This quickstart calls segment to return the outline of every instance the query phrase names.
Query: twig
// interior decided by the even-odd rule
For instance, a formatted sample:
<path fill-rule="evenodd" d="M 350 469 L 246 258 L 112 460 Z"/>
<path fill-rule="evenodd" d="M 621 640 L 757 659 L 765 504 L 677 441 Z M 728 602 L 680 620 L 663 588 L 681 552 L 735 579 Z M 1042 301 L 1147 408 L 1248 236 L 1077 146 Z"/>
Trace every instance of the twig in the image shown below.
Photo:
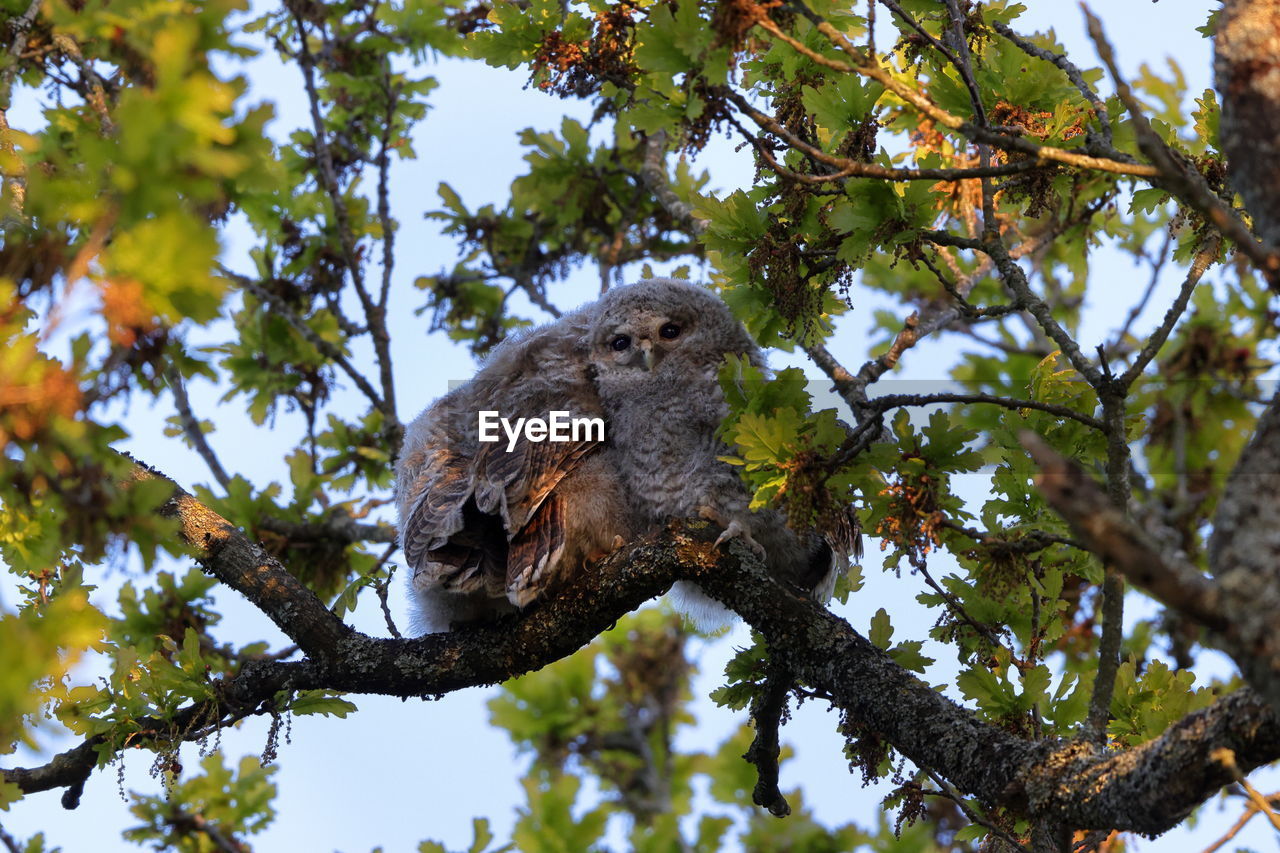
<path fill-rule="evenodd" d="M 349 544 L 358 542 L 393 543 L 397 540 L 397 529 L 389 525 L 360 523 L 343 507 L 332 509 L 322 520 L 315 522 L 294 522 L 269 516 L 258 519 L 256 528 L 277 534 L 298 542 L 310 542 L 325 540 Z"/>
<path fill-rule="evenodd" d="M 206 819 L 202 815 L 190 813 L 178 808 L 174 814 L 165 820 L 173 828 L 181 832 L 188 832 L 193 831 L 204 835 L 220 853 L 245 853 L 249 849 L 229 835 L 225 835 L 215 823 Z"/>
<path fill-rule="evenodd" d="M 367 314 L 374 304 L 365 286 L 362 268 L 356 260 L 347 207 L 342 195 L 328 142 L 328 136 L 320 110 L 320 98 L 315 80 L 316 63 L 308 44 L 308 35 L 305 20 L 296 10 L 293 15 L 298 34 L 299 48 L 296 54 L 302 72 L 313 129 L 315 146 L 320 182 L 333 207 L 340 242 L 344 260 L 361 303 Z"/>
<path fill-rule="evenodd" d="M 1004 150 L 1016 151 L 1047 160 L 1087 169 L 1143 177 L 1155 177 L 1160 174 L 1156 167 L 1143 164 L 1129 164 L 1106 158 L 1081 154 L 1055 147 L 1039 145 L 1024 138 L 1011 136 L 977 126 L 936 106 L 924 94 L 893 77 L 887 70 L 870 61 L 841 33 L 829 23 L 801 5 L 800 10 L 813 21 L 817 29 L 853 60 L 853 64 L 830 58 L 809 48 L 784 32 L 762 10 L 755 23 L 819 65 L 846 73 L 857 73 L 877 81 L 923 114 L 977 142 L 986 142 Z"/>
<path fill-rule="evenodd" d="M 1015 303 L 978 308 L 967 301 L 966 295 L 972 286 L 972 278 L 966 277 L 961 280 L 965 289 L 961 290 L 961 284 L 954 284 L 946 279 L 942 272 L 928 256 L 922 253 L 918 260 L 928 269 L 961 309 L 965 320 L 973 321 L 995 319 L 1024 310 L 1022 306 Z M 935 247 L 935 251 L 939 256 L 946 247 Z"/>
<path fill-rule="evenodd" d="M 645 137 L 645 149 L 640 174 L 641 180 L 657 199 L 659 203 L 672 219 L 689 229 L 695 236 L 701 234 L 709 226 L 709 221 L 695 215 L 691 206 L 680 200 L 670 185 L 665 160 L 667 141 L 667 134 L 665 130 L 660 130 Z"/>
<path fill-rule="evenodd" d="M 1260 810 L 1251 799 L 1244 811 L 1232 827 L 1228 829 L 1226 833 L 1201 853 L 1214 853 L 1231 841 Z M 1273 794 L 1266 798 L 1266 802 L 1274 808 L 1280 808 L 1280 794 Z"/>
<path fill-rule="evenodd" d="M 867 25 L 867 46 L 866 48 L 868 55 L 872 61 L 877 61 L 877 50 L 875 41 L 876 13 L 877 0 L 868 0 Z"/>
<path fill-rule="evenodd" d="M 866 408 L 882 411 L 898 407 L 931 405 L 945 403 L 972 404 L 990 404 L 1014 410 L 1032 409 L 1077 421 L 1097 430 L 1106 431 L 1103 422 L 1096 418 L 1061 405 L 999 396 L 982 393 L 959 393 L 942 392 L 930 394 L 890 394 L 869 398 L 865 404 Z"/>
<path fill-rule="evenodd" d="M 1166 313 L 1160 325 L 1152 334 L 1129 368 L 1116 380 L 1122 390 L 1127 390 L 1157 354 L 1172 332 L 1174 327 L 1185 311 L 1195 288 L 1209 266 L 1217 256 L 1221 245 L 1221 237 L 1215 234 L 1207 239 L 1195 256 L 1178 295 Z"/>
<path fill-rule="evenodd" d="M 774 160 L 770 168 L 790 179 L 806 183 L 820 183 L 843 180 L 852 177 L 863 177 L 894 181 L 957 181 L 1017 174 L 1057 165 L 1049 159 L 1029 159 L 1006 164 L 964 168 L 929 168 L 921 169 L 891 168 L 832 155 L 808 143 L 788 130 L 776 120 L 752 106 L 742 95 L 725 86 L 717 91 L 734 103 L 740 110 L 765 131 L 779 137 L 791 147 L 836 170 L 825 175 L 804 175 L 785 168 Z M 747 133 L 748 139 L 760 150 L 764 150 L 759 140 Z"/>
<path fill-rule="evenodd" d="M 43 0 L 33 0 L 22 15 L 11 19 L 8 23 L 12 37 L 7 47 L 8 56 L 6 66 L 0 76 L 0 113 L 7 112 L 11 105 L 12 87 L 18 68 L 18 60 L 24 46 L 28 32 L 38 16 L 43 4 Z"/>
<path fill-rule="evenodd" d="M 975 118 L 979 126 L 986 127 L 988 123 L 986 113 L 972 67 L 970 52 L 964 30 L 965 20 L 956 0 L 946 0 L 950 21 L 950 32 L 955 54 L 947 57 L 960 73 L 968 91 Z"/>
<path fill-rule="evenodd" d="M 42 341 L 47 341 L 59 327 L 63 319 L 63 312 L 71 294 L 81 280 L 88 274 L 91 263 L 101 252 L 107 243 L 118 215 L 118 207 L 112 204 L 94 224 L 88 236 L 64 270 L 63 275 L 63 298 L 51 306 L 40 334 Z"/>
<path fill-rule="evenodd" d="M 22 849 L 15 838 L 0 826 L 0 842 L 8 853 L 23 853 Z"/>
<path fill-rule="evenodd" d="M 1120 654 L 1123 636 L 1124 602 L 1126 592 L 1124 576 L 1112 563 L 1105 563 L 1101 594 L 1101 629 L 1098 648 L 1098 662 L 1087 715 L 1080 735 L 1104 746 L 1107 741 L 1107 730 L 1111 717 L 1111 704 L 1120 664 Z M 1106 438 L 1106 490 L 1111 507 L 1124 519 L 1130 496 L 1129 474 L 1132 463 L 1126 428 L 1127 386 L 1112 375 L 1103 345 L 1099 344 L 1098 353 L 1102 382 L 1095 385 L 1101 406 Z M 1170 331 L 1177 314 L 1169 322 Z"/>
<path fill-rule="evenodd" d="M 1120 650 L 1123 638 L 1123 615 L 1125 588 L 1124 576 L 1109 563 L 1104 569 L 1105 573 L 1101 589 L 1101 630 L 1097 654 L 1098 662 L 1085 721 L 1080 733 L 1081 738 L 1105 745 L 1111 716 L 1111 705 L 1120 664 Z"/>
<path fill-rule="evenodd" d="M 956 330 L 977 342 L 1008 355 L 1031 355 L 1039 359 L 1045 358 L 1053 351 L 1051 347 L 1047 347 L 1036 344 L 1011 344 L 1004 341 L 992 339 L 980 334 L 971 327 L 965 326 Z"/>
<path fill-rule="evenodd" d="M 529 278 L 521 278 L 518 282 L 518 286 L 535 306 L 557 319 L 563 316 L 562 312 L 546 298 L 545 294 Z"/>
<path fill-rule="evenodd" d="M 319 176 L 333 207 L 336 226 L 345 264 L 349 271 L 354 288 L 364 311 L 379 367 L 382 403 L 379 407 L 391 427 L 400 427 L 396 409 L 389 336 L 386 327 L 386 309 L 374 302 L 366 286 L 362 269 L 356 256 L 354 239 L 351 232 L 349 215 L 339 184 L 328 143 L 324 120 L 320 113 L 320 99 L 315 80 L 315 60 L 308 45 L 305 20 L 300 13 L 294 11 L 293 15 L 299 38 L 299 49 L 296 55 L 302 72 L 313 126 Z"/>
<path fill-rule="evenodd" d="M 365 378 L 337 347 L 322 337 L 281 300 L 254 280 L 234 272 L 225 267 L 220 267 L 222 273 L 233 280 L 285 319 L 297 332 L 323 355 L 332 361 L 347 374 L 375 408 L 394 420 L 394 413 L 389 410 L 385 401 Z"/>
<path fill-rule="evenodd" d="M 785 817 L 791 813 L 790 807 L 778 787 L 780 746 L 779 739 L 780 726 L 787 716 L 787 696 L 794 679 L 788 669 L 771 656 L 765 680 L 752 704 L 751 714 L 756 734 L 743 758 L 757 768 L 757 783 L 753 790 L 752 797 L 755 804 L 765 808 L 776 817 Z"/>
<path fill-rule="evenodd" d="M 382 277 L 377 307 L 385 311 L 388 302 L 394 259 L 394 248 L 395 226 L 390 215 L 389 200 L 389 181 L 390 163 L 389 152 L 399 89 L 392 86 L 389 59 L 386 64 L 383 70 L 383 93 L 386 103 L 383 119 L 384 125 L 379 142 L 379 152 L 377 158 L 378 179 L 377 196 L 377 207 L 383 242 Z"/>
<path fill-rule="evenodd" d="M 907 319 L 887 352 L 876 358 L 864 363 L 857 373 L 856 380 L 859 384 L 864 398 L 866 386 L 876 381 L 895 366 L 904 352 L 912 347 L 922 339 L 949 325 L 962 317 L 963 312 L 955 306 L 928 308 L 923 312 L 913 312 Z"/>
<path fill-rule="evenodd" d="M 1267 798 L 1251 785 L 1237 763 L 1234 750 L 1227 748 L 1221 748 L 1211 753 L 1211 758 L 1226 768 L 1235 777 L 1236 781 L 1244 790 L 1252 806 L 1258 811 L 1264 814 L 1276 830 L 1280 832 L 1280 816 L 1272 807 Z"/>
<path fill-rule="evenodd" d="M 882 416 L 862 408 L 854 408 L 858 425 L 849 434 L 824 465 L 828 477 L 835 474 L 845 465 L 883 437 L 885 431 Z"/>
<path fill-rule="evenodd" d="M 101 123 L 101 131 L 104 136 L 112 134 L 114 130 L 114 124 L 107 106 L 107 95 L 108 85 L 84 56 L 79 46 L 71 36 L 63 32 L 56 32 L 52 37 L 54 45 L 75 64 L 81 74 L 82 86 L 74 86 L 98 116 Z"/>
<path fill-rule="evenodd" d="M 923 27 L 894 0 L 879 0 L 943 56 L 956 68 L 968 90 L 971 104 L 980 124 L 986 125 L 986 118 L 979 90 L 966 57 L 959 56 L 942 43 Z M 953 3 L 949 2 L 949 9 Z"/>
<path fill-rule="evenodd" d="M 1013 553 L 1031 553 L 1042 550 L 1055 544 L 1086 550 L 1085 546 L 1077 540 L 1033 530 L 1026 536 L 1017 540 L 1004 539 L 993 534 L 968 527 L 945 518 L 940 524 L 944 527 L 958 532 L 994 548 L 1006 550 Z"/>
<path fill-rule="evenodd" d="M 856 377 L 842 365 L 821 341 L 804 344 L 804 350 L 810 358 L 832 382 L 836 391 L 853 408 L 855 417 L 866 399 L 863 387 L 859 386 Z"/>
<path fill-rule="evenodd" d="M 165 374 L 173 394 L 180 422 L 189 441 L 205 462 L 215 479 L 224 490 L 229 490 L 231 479 L 205 437 L 199 421 L 193 413 L 181 373 L 175 365 L 170 365 Z"/>
<path fill-rule="evenodd" d="M 1022 670 L 1021 662 L 1012 649 L 1005 646 L 996 632 L 988 625 L 977 620 L 969 614 L 960 600 L 932 577 L 923 559 L 918 560 L 912 559 L 913 570 L 919 572 L 929 587 L 938 595 L 957 618 L 971 627 L 980 636 L 988 642 L 993 649 L 1007 649 L 1013 664 Z"/>
<path fill-rule="evenodd" d="M 923 338 L 963 318 L 966 312 L 962 306 L 934 304 L 920 312 L 913 312 L 904 322 L 903 327 L 886 353 L 863 364 L 856 375 L 850 375 L 823 347 L 805 347 L 808 354 L 832 379 L 838 391 L 858 416 L 867 399 L 866 388 L 894 367 L 904 352 Z M 1007 249 L 997 240 L 993 243 L 958 236 L 945 231 L 920 231 L 921 238 L 942 246 L 950 246 L 984 253 L 999 270 L 1003 278 L 1016 277 L 1016 286 L 1009 287 L 1019 305 L 1037 312 L 1056 328 L 1059 337 L 1053 340 L 1069 356 L 1072 351 L 1100 383 L 1102 374 L 1085 361 L 1073 339 L 1054 321 L 1047 305 L 1032 293 L 1022 270 L 1014 261 L 1036 249 L 1073 225 L 1091 218 L 1108 199 L 1100 199 L 1099 203 L 1085 208 L 1079 215 L 1061 223 L 1011 249 Z M 986 260 L 978 271 L 956 283 L 952 296 L 962 301 L 975 284 L 987 265 Z M 944 258 L 954 264 L 948 253 L 942 253 Z"/>
<path fill-rule="evenodd" d="M 957 55 L 953 61 L 968 89 L 977 125 L 985 131 L 989 128 L 987 117 L 973 70 L 968 42 L 964 30 L 965 18 L 956 0 L 946 0 L 950 23 L 949 32 Z M 981 205 L 984 237 L 989 241 L 999 239 L 999 227 L 995 209 L 995 198 L 990 177 L 984 175 L 980 180 Z M 978 142 L 979 168 L 988 168 L 991 164 L 991 152 L 989 144 Z"/>
<path fill-rule="evenodd" d="M 1014 849 L 1026 853 L 1031 853 L 1019 839 L 975 812 L 964 800 L 957 791 L 949 785 L 941 775 L 925 767 L 925 772 L 938 787 L 937 791 L 924 790 L 925 794 L 942 797 L 954 803 L 971 822 L 984 827 L 1004 841 Z"/>
<path fill-rule="evenodd" d="M 984 249 L 992 258 L 1003 280 L 1015 297 L 1035 319 L 1040 327 L 1054 342 L 1080 374 L 1096 389 L 1100 388 L 1104 378 L 1098 367 L 1090 363 L 1083 355 L 1078 344 L 1053 316 L 1049 305 L 1032 291 L 1024 271 L 1013 259 L 1002 243 L 996 241 L 983 244 Z"/>
<path fill-rule="evenodd" d="M 389 578 L 374 585 L 387 628 L 391 635 L 400 640 L 402 636 L 395 623 L 388 604 Z M 392 542 L 383 553 L 373 570 L 377 571 L 383 567 L 398 548 L 398 543 Z"/>
<path fill-rule="evenodd" d="M 1071 853 L 1092 853 L 1092 851 L 1099 851 L 1104 843 L 1115 834 L 1115 830 L 1104 829 L 1090 832 L 1072 846 Z"/>
<path fill-rule="evenodd" d="M 1162 244 L 1155 259 L 1151 261 L 1152 269 L 1148 283 L 1141 297 L 1129 312 L 1123 325 L 1118 331 L 1113 343 L 1107 347 L 1108 351 L 1120 348 L 1125 337 L 1129 335 L 1134 323 L 1146 308 L 1159 282 L 1160 274 L 1169 258 L 1169 252 L 1173 239 L 1172 234 L 1167 228 L 1164 232 Z M 1143 250 L 1142 257 L 1146 259 L 1146 254 Z"/>

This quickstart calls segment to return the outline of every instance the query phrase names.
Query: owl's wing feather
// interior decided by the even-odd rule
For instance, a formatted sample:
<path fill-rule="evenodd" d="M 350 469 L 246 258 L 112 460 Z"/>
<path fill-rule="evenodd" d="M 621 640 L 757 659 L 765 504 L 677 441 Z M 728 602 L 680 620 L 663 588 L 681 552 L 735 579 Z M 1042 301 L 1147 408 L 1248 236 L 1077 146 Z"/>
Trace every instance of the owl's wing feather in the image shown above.
<path fill-rule="evenodd" d="M 517 606 L 523 606 L 535 598 L 547 579 L 553 576 L 565 549 L 562 503 L 559 497 L 553 494 L 542 502 L 533 517 L 511 541 L 507 564 L 506 583 L 509 596 Z"/>
<path fill-rule="evenodd" d="M 468 461 L 454 454 L 447 444 L 430 449 L 412 485 L 418 495 L 401 526 L 402 546 L 409 564 L 418 567 L 427 552 L 445 545 L 451 536 L 464 528 L 464 506 L 472 490 Z"/>
<path fill-rule="evenodd" d="M 455 451 L 451 442 L 434 442 L 414 480 L 421 489 L 403 525 L 402 542 L 407 562 L 419 572 L 430 572 L 432 584 L 455 592 L 471 592 L 487 586 L 499 594 L 497 587 L 505 587 L 520 605 L 535 597 L 543 575 L 552 576 L 565 546 L 560 502 L 554 496 L 555 489 L 585 456 L 602 445 L 601 441 L 533 442 L 521 439 L 508 453 L 505 442 L 483 443 L 472 457 Z"/>
<path fill-rule="evenodd" d="M 439 586 L 452 592 L 474 592 L 491 585 L 489 568 L 502 566 L 504 559 L 504 532 L 498 523 L 477 510 L 472 500 L 473 479 L 469 460 L 453 452 L 451 445 L 446 444 L 430 450 L 413 484 L 421 490 L 402 524 L 402 544 L 407 562 L 420 575 L 425 572 L 430 586 Z"/>
<path fill-rule="evenodd" d="M 846 559 L 860 560 L 863 555 L 861 536 L 861 524 L 851 504 L 832 514 L 819 525 L 819 531 L 829 546 Z"/>
<path fill-rule="evenodd" d="M 475 491 L 476 503 L 482 512 L 502 516 L 509 537 L 514 537 L 532 521 L 539 508 L 565 476 L 577 466 L 585 455 L 601 444 L 596 441 L 560 442 L 533 442 L 522 440 L 509 452 L 498 443 L 488 444 L 477 454 Z"/>
<path fill-rule="evenodd" d="M 546 581 L 555 576 L 559 562 L 566 550 L 561 499 L 555 494 L 556 487 L 579 465 L 583 458 L 602 444 L 597 441 L 560 442 L 531 442 L 522 440 L 510 452 L 494 443 L 477 455 L 476 504 L 481 510 L 502 518 L 509 539 L 505 577 L 507 593 L 513 603 L 523 606 L 534 599 Z"/>

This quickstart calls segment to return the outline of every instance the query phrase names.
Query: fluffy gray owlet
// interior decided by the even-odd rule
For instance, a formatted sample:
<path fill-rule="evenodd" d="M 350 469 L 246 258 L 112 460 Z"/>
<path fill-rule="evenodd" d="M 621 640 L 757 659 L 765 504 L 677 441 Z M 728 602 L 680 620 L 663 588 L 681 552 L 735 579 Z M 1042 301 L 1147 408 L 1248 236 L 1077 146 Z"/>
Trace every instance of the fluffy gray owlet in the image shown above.
<path fill-rule="evenodd" d="M 586 346 L 590 305 L 558 321 L 508 340 L 497 347 L 475 377 L 438 400 L 408 426 L 396 473 L 401 544 L 410 573 L 416 633 L 446 631 L 454 624 L 488 617 L 527 605 L 551 584 L 612 550 L 619 541 L 632 538 L 627 508 L 611 458 L 612 451 L 595 431 L 580 430 L 578 440 L 530 442 L 520 438 L 508 452 L 508 437 L 500 427 L 496 443 L 479 441 L 479 411 L 494 411 L 514 424 L 517 418 L 548 418 L 551 411 L 569 412 L 571 418 L 600 417 L 603 413 L 589 374 Z"/>
<path fill-rule="evenodd" d="M 788 529 L 777 511 L 749 512 L 750 493 L 732 466 L 716 458 L 729 452 L 715 434 L 728 409 L 716 376 L 726 354 L 746 355 L 756 366 L 763 366 L 763 356 L 747 332 L 715 294 L 682 280 L 654 279 L 609 291 L 597 304 L 591 326 L 591 359 L 617 468 L 627 490 L 638 532 L 661 525 L 670 518 L 703 515 L 726 528 L 719 541 L 738 535 L 763 554 L 774 576 L 826 602 L 858 541 L 851 528 L 825 538 L 812 531 L 799 535 Z M 727 622 L 728 612 L 687 583 L 674 589 L 682 608 L 704 628 Z"/>

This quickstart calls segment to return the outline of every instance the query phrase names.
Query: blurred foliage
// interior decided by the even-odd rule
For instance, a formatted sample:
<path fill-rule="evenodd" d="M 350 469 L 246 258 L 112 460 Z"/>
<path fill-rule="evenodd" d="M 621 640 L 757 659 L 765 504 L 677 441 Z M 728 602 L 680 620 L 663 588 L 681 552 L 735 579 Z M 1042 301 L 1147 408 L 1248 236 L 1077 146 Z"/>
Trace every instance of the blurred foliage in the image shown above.
<path fill-rule="evenodd" d="M 720 433 L 757 506 L 779 507 L 796 527 L 830 522 L 852 503 L 901 590 L 931 612 L 933 627 L 907 637 L 891 601 L 854 626 L 903 667 L 946 688 L 981 718 L 1033 739 L 1078 734 L 1097 674 L 1100 566 L 1042 500 L 1018 434 L 1029 429 L 1102 479 L 1113 447 L 1085 419 L 1103 417 L 1100 396 L 1010 292 L 982 253 L 931 240 L 934 231 L 973 241 L 982 233 L 981 183 L 852 176 L 866 170 L 975 168 L 982 156 L 963 134 L 922 115 L 897 85 L 966 120 L 976 111 L 968 86 L 932 41 L 954 42 L 944 2 L 900 0 L 917 27 L 881 12 L 878 81 L 832 69 L 850 58 L 814 21 L 863 46 L 868 20 L 833 0 L 795 8 L 749 0 L 493 0 L 290 0 L 269 9 L 234 0 L 0 0 L 5 36 L 0 72 L 0 555 L 19 598 L 0 602 L 0 755 L 60 733 L 97 739 L 100 764 L 127 746 L 151 749 L 164 795 L 134 794 L 132 843 L 192 851 L 241 849 L 273 820 L 271 770 L 248 758 L 229 771 L 216 749 L 218 732 L 241 716 L 220 704 L 219 680 L 264 657 L 292 654 L 258 638 L 226 639 L 212 588 L 162 513 L 169 484 L 133 477 L 134 461 L 114 451 L 139 407 L 163 407 L 168 437 L 202 454 L 224 424 L 293 435 L 278 481 L 217 470 L 191 490 L 290 569 L 340 614 L 378 607 L 395 572 L 387 537 L 350 531 L 385 517 L 402 420 L 391 379 L 388 311 L 416 309 L 430 327 L 482 356 L 507 335 L 552 314 L 567 274 L 591 264 L 603 287 L 659 269 L 687 278 L 695 261 L 763 346 L 790 350 L 832 342 L 838 317 L 855 308 L 874 317 L 867 364 L 884 373 L 910 354 L 920 319 L 954 307 L 951 355 L 913 399 L 860 412 L 827 408 L 797 368 L 770 373 L 733 359 L 718 374 L 730 411 Z M 630 850 L 988 850 L 990 828 L 1025 833 L 1015 817 L 937 796 L 927 775 L 851 719 L 837 725 L 850 769 L 890 790 L 875 825 L 823 827 L 793 790 L 790 818 L 777 821 L 753 805 L 748 725 L 708 752 L 679 748 L 676 734 L 692 725 L 690 630 L 660 609 L 633 614 L 578 654 L 506 685 L 489 712 L 530 762 L 510 840 L 476 819 L 470 853 L 602 850 L 622 837 Z M 1218 495 L 1254 424 L 1278 325 L 1263 283 L 1223 246 L 1168 340 L 1122 401 L 1128 487 L 1199 566 Z M 1147 297 L 1213 245 L 1210 224 L 1163 189 L 1116 173 L 1045 164 L 992 179 L 991 223 L 1064 333 L 1099 344 L 1085 310 L 1116 284 L 1095 274 L 1102 252 L 1135 263 L 1130 315 L 1109 317 L 1098 351 L 1109 376 L 1131 366 L 1163 308 Z M 520 133 L 525 165 L 502 203 L 472 204 L 440 174 L 437 199 L 408 201 L 458 242 L 458 259 L 406 282 L 395 272 L 394 163 L 410 158 L 436 82 L 420 70 L 441 55 L 527 72 L 531 97 L 583 99 L 592 118 Z M 1019 30 L 1020 3 L 959 3 L 981 110 L 1024 142 L 1074 150 L 1108 136 L 1120 155 L 1138 155 L 1132 121 L 1116 97 L 1105 100 L 1109 124 L 1061 70 L 999 34 L 997 23 Z M 1145 742 L 1232 686 L 1198 678 L 1199 631 L 1166 613 L 1137 621 L 1125 639 L 1107 736 L 1117 750 Z M 1173 59 L 1130 80 L 1157 133 L 1228 202 L 1214 92 L 1191 92 Z M 733 657 L 713 698 L 726 714 L 749 710 L 765 691 L 770 654 L 759 639 Z M 261 57 L 290 67 L 305 126 L 279 128 L 272 103 L 251 103 L 245 63 Z M 715 191 L 694 160 L 716 134 L 730 135 L 755 173 L 749 184 Z M 356 706 L 331 690 L 278 695 L 264 756 L 272 757 L 288 713 L 346 717 Z M 929 402 L 941 388 L 1058 408 Z M 97 600 L 91 580 L 111 566 L 128 570 L 113 606 Z M 221 396 L 218 412 L 191 412 L 185 385 L 210 382 Z M 862 606 L 860 565 L 837 587 L 837 600 Z M 200 741 L 199 771 L 183 771 L 179 745 Z M 1023 34 L 1039 49 L 1062 53 L 1053 31 Z M 993 166 L 1022 168 L 1025 153 L 995 149 Z M 16 786 L 0 783 L 0 810 L 22 797 Z M 801 683 L 787 701 L 822 701 Z"/>
<path fill-rule="evenodd" d="M 850 824 L 834 828 L 823 827 L 805 807 L 801 790 L 786 793 L 793 813 L 781 822 L 752 804 L 756 769 L 742 759 L 753 737 L 750 727 L 742 725 L 713 752 L 681 752 L 676 746 L 678 730 L 696 723 L 685 706 L 694 669 L 687 656 L 687 646 L 698 641 L 679 616 L 649 607 L 627 617 L 576 655 L 508 683 L 502 695 L 490 703 L 491 723 L 507 731 L 518 749 L 531 754 L 531 767 L 524 782 L 526 801 L 519 809 L 510 849 L 525 851 L 571 851 L 604 849 L 607 820 L 617 817 L 630 850 L 650 852 L 680 850 L 714 853 L 735 841 L 745 850 L 784 850 L 811 853 L 857 849 L 874 842 L 876 850 L 927 853 L 951 848 L 922 822 L 897 835 L 886 823 L 869 833 Z M 600 786 L 601 803 L 585 811 L 579 796 L 583 775 Z M 497 852 L 508 847 L 486 847 L 492 839 L 487 822 L 477 822 L 475 844 L 468 850 Z M 431 841 L 419 849 L 442 853 L 446 847 Z M 729 668 L 730 678 L 742 666 L 735 661 Z M 789 759 L 792 750 L 784 748 L 781 760 Z"/>

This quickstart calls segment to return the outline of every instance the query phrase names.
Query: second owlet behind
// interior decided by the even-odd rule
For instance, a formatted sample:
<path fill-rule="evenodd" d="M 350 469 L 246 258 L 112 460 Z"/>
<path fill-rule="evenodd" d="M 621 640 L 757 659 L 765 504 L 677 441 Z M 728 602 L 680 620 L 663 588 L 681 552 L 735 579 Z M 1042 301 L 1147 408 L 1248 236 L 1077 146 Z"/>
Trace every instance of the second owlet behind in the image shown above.
<path fill-rule="evenodd" d="M 737 536 L 764 556 L 771 572 L 781 581 L 825 601 L 858 543 L 851 527 L 824 535 L 789 530 L 777 511 L 749 512 L 750 493 L 733 468 L 718 458 L 729 451 L 715 435 L 728 410 L 716 377 L 725 356 L 736 353 L 763 367 L 763 356 L 740 322 L 713 292 L 680 280 L 653 279 L 615 289 L 564 318 L 501 344 L 471 381 L 440 399 L 409 426 L 396 476 L 401 540 L 408 565 L 419 630 L 434 631 L 526 606 L 568 576 L 589 567 L 620 543 L 660 528 L 670 519 L 702 515 L 724 527 L 720 542 Z M 496 410 L 506 417 L 547 417 L 554 409 L 604 418 L 604 440 L 535 443 L 521 437 L 508 453 L 507 442 L 481 443 L 476 433 L 480 410 Z M 705 628 L 724 622 L 729 613 L 687 583 L 674 590 L 681 608 Z"/>

